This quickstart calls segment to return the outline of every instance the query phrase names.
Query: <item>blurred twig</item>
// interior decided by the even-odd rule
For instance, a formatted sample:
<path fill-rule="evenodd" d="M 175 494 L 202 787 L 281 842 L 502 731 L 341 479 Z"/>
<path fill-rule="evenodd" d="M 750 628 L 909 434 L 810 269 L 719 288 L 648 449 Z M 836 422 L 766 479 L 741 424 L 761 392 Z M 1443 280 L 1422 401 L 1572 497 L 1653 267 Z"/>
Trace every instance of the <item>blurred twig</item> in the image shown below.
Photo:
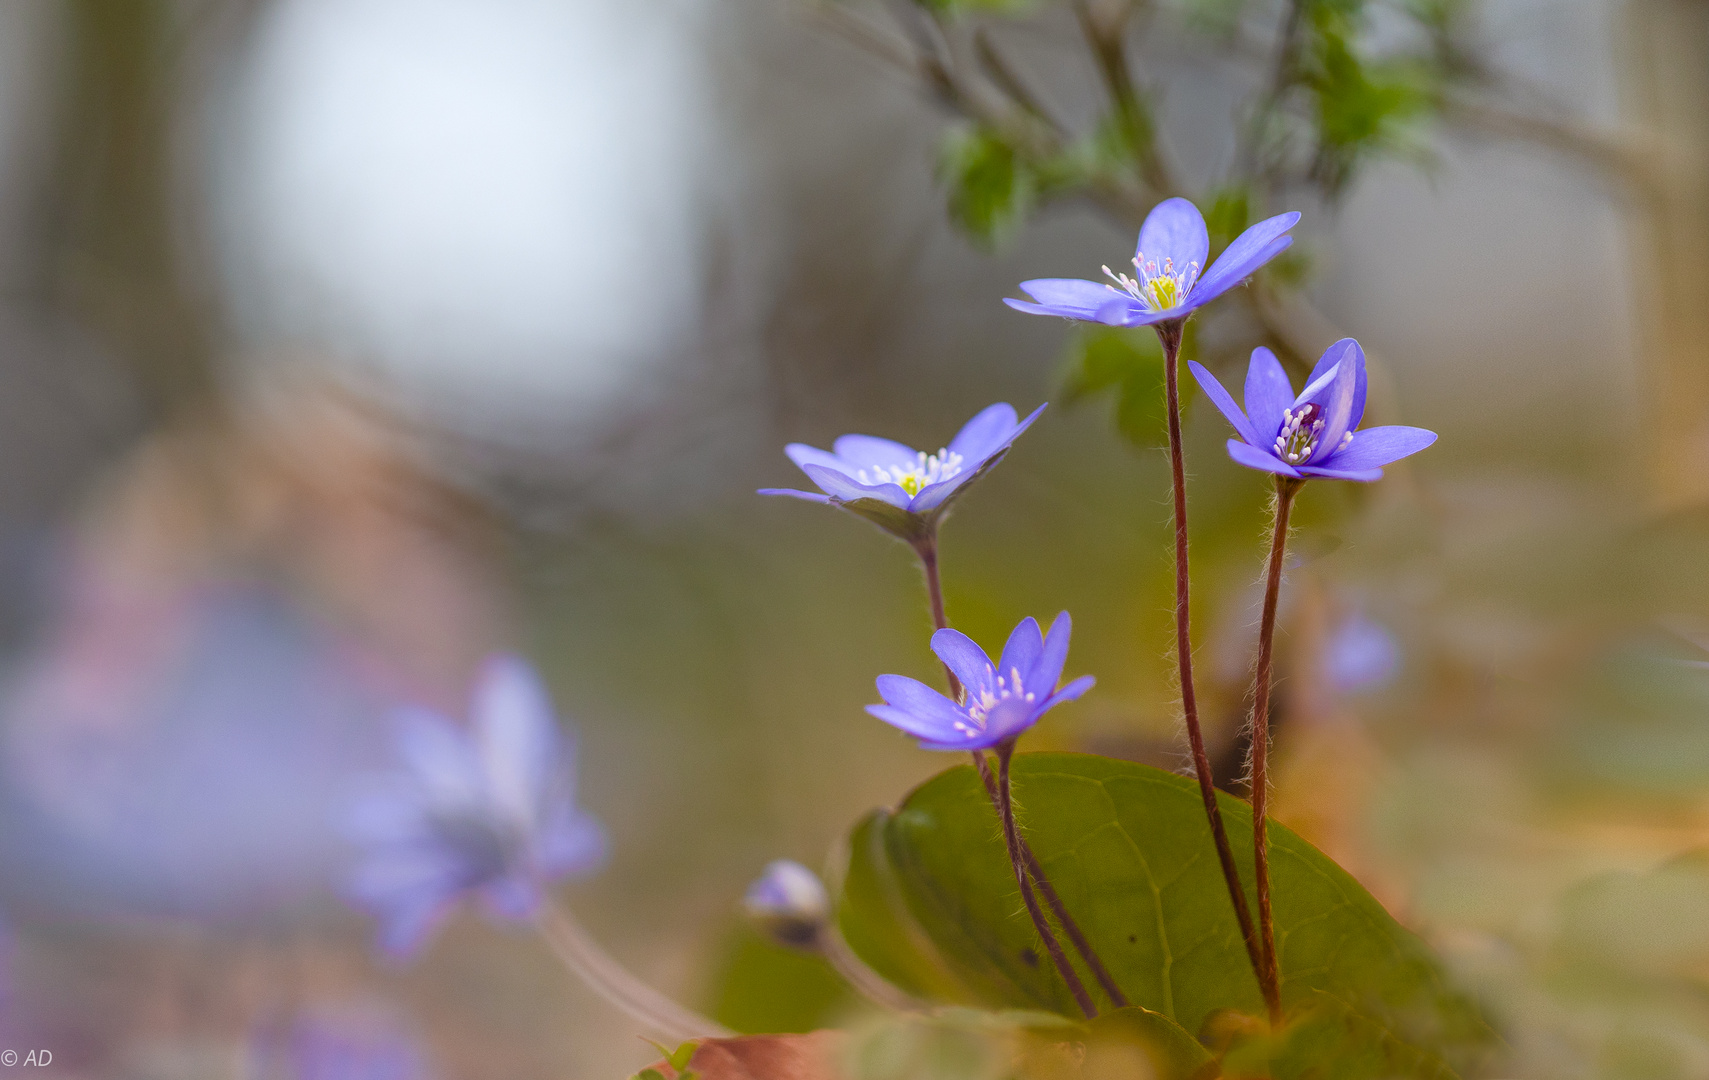
<path fill-rule="evenodd" d="M 1026 168 L 1055 177 L 1061 162 L 1092 147 L 1093 165 L 1083 167 L 1072 182 L 1039 191 L 1036 207 L 1078 197 L 1126 229 L 1136 229 L 1156 201 L 1186 189 L 1161 147 L 1161 133 L 1129 60 L 1136 14 L 1152 10 L 1145 0 L 1069 0 L 1068 7 L 1106 98 L 1105 122 L 1131 160 L 1131 170 L 1105 167 L 1097 157 L 1098 132 L 1077 132 L 1044 104 L 1035 83 L 1014 56 L 998 47 L 992 28 L 998 17 L 966 5 L 900 0 L 883 7 L 899 32 L 891 35 L 838 0 L 816 0 L 815 8 L 832 28 L 907 76 L 945 111 L 1000 139 Z M 1301 186 L 1314 187 L 1327 202 L 1339 198 L 1355 165 L 1383 146 L 1381 126 L 1357 116 L 1351 134 L 1319 130 L 1319 149 L 1307 160 L 1291 162 L 1274 143 L 1278 118 L 1290 113 L 1293 123 L 1327 125 L 1322 100 L 1342 91 L 1320 81 L 1334 75 L 1383 102 L 1381 72 L 1339 36 L 1356 32 L 1363 4 L 1350 5 L 1351 15 L 1309 14 L 1306 0 L 1285 0 L 1275 32 L 1260 44 L 1238 20 L 1223 46 L 1268 73 L 1246 111 L 1248 119 L 1235 127 L 1235 165 L 1221 189 L 1251 192 L 1266 204 Z M 1462 7 L 1435 14 L 1414 13 L 1426 25 L 1438 91 L 1423 98 L 1441 124 L 1560 153 L 1647 201 L 1659 188 L 1657 155 L 1642 146 L 1586 128 L 1535 91 L 1528 95 L 1496 71 L 1471 39 Z M 1246 309 L 1265 339 L 1298 362 L 1344 334 L 1297 291 L 1245 290 Z M 1301 58 L 1310 34 L 1312 65 L 1340 64 L 1327 75 Z M 1409 107 L 1395 90 L 1392 109 Z M 972 70 L 959 58 L 967 52 L 975 58 Z"/>

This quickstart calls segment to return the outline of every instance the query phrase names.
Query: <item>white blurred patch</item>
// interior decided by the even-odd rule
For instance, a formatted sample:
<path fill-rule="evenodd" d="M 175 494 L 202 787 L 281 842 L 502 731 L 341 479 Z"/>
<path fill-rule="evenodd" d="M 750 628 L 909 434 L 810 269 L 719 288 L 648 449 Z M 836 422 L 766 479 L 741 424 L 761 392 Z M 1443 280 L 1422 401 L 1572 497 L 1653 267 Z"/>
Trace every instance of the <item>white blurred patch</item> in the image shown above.
<path fill-rule="evenodd" d="M 477 426 L 601 407 L 685 342 L 698 317 L 700 282 L 697 187 L 706 95 L 702 56 L 696 42 L 702 0 L 282 0 L 264 20 L 215 119 L 214 195 L 220 208 L 219 244 L 238 326 L 253 345 L 289 339 L 372 361 L 431 410 L 477 420 Z"/>

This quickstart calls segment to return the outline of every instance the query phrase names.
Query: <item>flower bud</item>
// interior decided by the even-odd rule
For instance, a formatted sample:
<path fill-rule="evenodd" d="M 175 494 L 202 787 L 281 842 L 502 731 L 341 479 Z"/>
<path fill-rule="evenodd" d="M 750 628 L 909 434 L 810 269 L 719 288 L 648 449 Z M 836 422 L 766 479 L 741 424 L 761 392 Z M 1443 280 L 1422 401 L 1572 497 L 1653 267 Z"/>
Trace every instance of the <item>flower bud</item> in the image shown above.
<path fill-rule="evenodd" d="M 750 886 L 744 897 L 744 908 L 751 919 L 769 936 L 780 943 L 798 948 L 810 948 L 816 945 L 829 917 L 830 906 L 827 892 L 817 875 L 799 863 L 778 859 L 767 866 L 763 875 Z"/>

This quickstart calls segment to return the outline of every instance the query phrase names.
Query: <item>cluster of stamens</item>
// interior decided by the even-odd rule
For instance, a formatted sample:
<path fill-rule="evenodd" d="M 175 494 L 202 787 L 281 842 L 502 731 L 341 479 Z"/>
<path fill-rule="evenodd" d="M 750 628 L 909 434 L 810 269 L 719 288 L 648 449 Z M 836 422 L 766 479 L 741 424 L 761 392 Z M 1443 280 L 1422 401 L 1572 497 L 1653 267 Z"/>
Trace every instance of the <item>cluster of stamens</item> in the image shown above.
<path fill-rule="evenodd" d="M 860 483 L 870 486 L 893 483 L 901 487 L 911 496 L 917 495 L 926 487 L 959 475 L 965 462 L 961 455 L 947 449 L 940 449 L 936 456 L 919 452 L 915 461 L 890 467 L 876 466 L 858 470 L 855 477 Z"/>
<path fill-rule="evenodd" d="M 1274 444 L 1274 454 L 1289 465 L 1298 465 L 1309 460 L 1317 448 L 1317 441 L 1325 425 L 1322 408 L 1317 403 L 1308 403 L 1296 411 L 1284 408 L 1284 420 Z M 1353 441 L 1354 433 L 1348 430 L 1343 436 L 1337 450 L 1344 448 Z"/>
<path fill-rule="evenodd" d="M 1137 277 L 1115 272 L 1106 265 L 1101 269 L 1117 284 L 1109 286 L 1114 291 L 1118 287 L 1138 301 L 1149 311 L 1162 311 L 1172 309 L 1184 301 L 1198 279 L 1200 267 L 1196 260 L 1177 272 L 1171 258 L 1165 258 L 1161 266 L 1154 260 L 1147 261 L 1140 251 L 1132 261 Z"/>
<path fill-rule="evenodd" d="M 1004 701 L 1015 699 L 1030 703 L 1036 700 L 1036 694 L 1025 689 L 1021 675 L 1017 668 L 1011 668 L 1009 679 L 998 675 L 993 686 L 988 684 L 975 699 L 969 687 L 969 695 L 964 707 L 970 723 L 958 721 L 953 724 L 954 728 L 971 738 L 984 731 L 989 712 Z M 988 674 L 995 674 L 994 668 L 987 668 Z"/>

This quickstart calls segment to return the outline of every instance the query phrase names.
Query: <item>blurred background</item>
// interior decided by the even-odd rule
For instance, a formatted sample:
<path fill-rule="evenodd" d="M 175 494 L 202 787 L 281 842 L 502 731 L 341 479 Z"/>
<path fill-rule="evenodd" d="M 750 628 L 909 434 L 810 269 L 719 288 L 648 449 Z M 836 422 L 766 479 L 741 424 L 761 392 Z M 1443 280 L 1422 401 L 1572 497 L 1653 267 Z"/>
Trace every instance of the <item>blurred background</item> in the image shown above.
<path fill-rule="evenodd" d="M 657 1055 L 528 936 L 464 914 L 410 965 L 376 959 L 370 923 L 335 892 L 352 859 L 338 820 L 356 785 L 392 760 L 385 718 L 405 701 L 460 715 L 481 657 L 514 648 L 538 664 L 581 744 L 581 798 L 612 833 L 608 867 L 563 895 L 614 955 L 653 984 L 737 1027 L 812 1027 L 837 1014 L 836 984 L 754 938 L 737 915 L 743 886 L 777 856 L 819 865 L 855 818 L 948 764 L 862 713 L 880 671 L 933 677 L 927 606 L 909 552 L 853 516 L 753 492 L 802 482 L 780 448 L 860 430 L 935 449 L 989 402 L 1052 406 L 947 526 L 942 549 L 950 619 L 992 646 L 1023 615 L 1075 614 L 1072 672 L 1097 674 L 1097 691 L 1038 730 L 1033 744 L 1183 765 L 1171 671 L 1167 480 L 1153 405 L 1161 370 L 1143 335 L 1092 334 L 1000 306 L 1022 278 L 1089 275 L 1125 261 L 1143 211 L 1166 194 L 1194 196 L 1222 243 L 1250 218 L 1301 209 L 1293 258 L 1196 323 L 1195 356 L 1237 380 L 1252 346 L 1270 342 L 1299 375 L 1333 339 L 1357 335 L 1373 357 L 1372 421 L 1423 424 L 1443 438 L 1378 485 L 1309 488 L 1283 617 L 1278 816 L 1337 858 L 1438 951 L 1506 1035 L 1512 1077 L 1709 1076 L 1709 771 L 1709 6 L 1694 0 L 1128 0 L 815 4 L 762 0 L 6 0 L 0 30 L 0 1043 L 51 1049 L 55 1076 L 102 1078 L 311 1076 L 332 1045 L 379 1077 L 621 1077 Z M 1189 403 L 1198 643 L 1222 777 L 1235 778 L 1263 543 L 1264 481 L 1224 460 L 1220 418 Z"/>

